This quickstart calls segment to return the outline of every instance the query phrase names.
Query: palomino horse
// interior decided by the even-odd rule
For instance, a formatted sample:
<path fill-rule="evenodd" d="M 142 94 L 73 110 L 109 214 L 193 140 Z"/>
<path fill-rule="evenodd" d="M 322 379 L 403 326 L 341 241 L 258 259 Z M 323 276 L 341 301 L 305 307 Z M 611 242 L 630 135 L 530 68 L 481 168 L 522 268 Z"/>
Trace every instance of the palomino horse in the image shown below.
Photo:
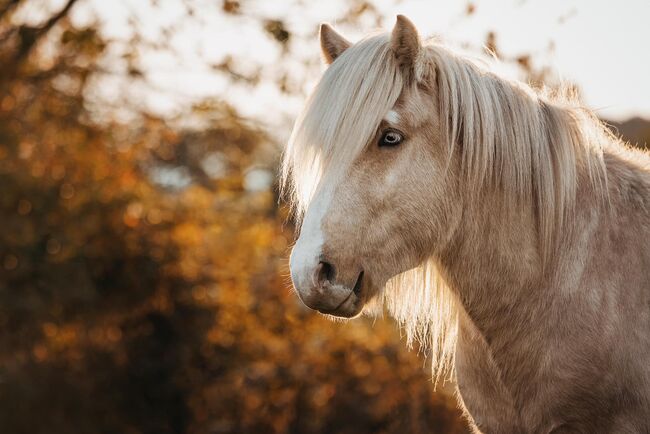
<path fill-rule="evenodd" d="M 291 277 L 301 300 L 309 307 L 333 316 L 354 317 L 364 311 L 379 312 L 385 307 L 405 329 L 409 341 L 418 340 L 431 350 L 435 375 L 455 375 L 461 402 L 474 428 L 487 433 L 650 432 L 650 157 L 622 145 L 589 111 L 567 96 L 542 95 L 522 84 L 509 81 L 435 43 L 422 43 L 411 21 L 400 15 L 392 34 L 377 34 L 353 45 L 325 24 L 321 28 L 321 47 L 328 66 L 296 123 L 283 160 L 284 185 L 301 223 L 300 235 L 291 255 Z"/>

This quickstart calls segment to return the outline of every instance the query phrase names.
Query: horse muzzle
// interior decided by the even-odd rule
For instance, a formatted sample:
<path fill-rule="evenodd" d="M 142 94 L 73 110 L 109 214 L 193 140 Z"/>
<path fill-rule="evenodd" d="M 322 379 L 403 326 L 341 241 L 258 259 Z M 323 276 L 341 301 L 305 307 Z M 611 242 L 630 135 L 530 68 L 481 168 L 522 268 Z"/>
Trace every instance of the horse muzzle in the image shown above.
<path fill-rule="evenodd" d="M 325 314 L 339 317 L 350 318 L 358 315 L 362 310 L 365 303 L 366 285 L 367 280 L 362 269 L 356 272 L 350 278 L 339 272 L 335 266 L 325 261 L 320 261 L 312 267 L 303 267 L 299 270 L 295 270 L 292 257 L 291 273 L 294 286 L 302 302 L 308 307 Z"/>

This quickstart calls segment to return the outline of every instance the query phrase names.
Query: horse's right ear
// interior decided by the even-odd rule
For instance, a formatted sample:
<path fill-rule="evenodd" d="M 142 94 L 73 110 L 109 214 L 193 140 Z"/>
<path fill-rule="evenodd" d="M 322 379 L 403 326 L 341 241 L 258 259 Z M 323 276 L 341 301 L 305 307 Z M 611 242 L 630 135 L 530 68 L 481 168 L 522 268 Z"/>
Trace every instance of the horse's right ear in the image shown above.
<path fill-rule="evenodd" d="M 330 25 L 323 23 L 320 27 L 320 41 L 323 57 L 326 63 L 330 64 L 348 48 L 352 45 L 349 41 L 335 31 Z"/>
<path fill-rule="evenodd" d="M 391 41 L 392 49 L 398 64 L 402 68 L 415 72 L 415 76 L 419 79 L 421 74 L 419 61 L 422 48 L 419 35 L 417 29 L 411 21 L 403 15 L 398 15 L 395 26 L 392 32 Z"/>

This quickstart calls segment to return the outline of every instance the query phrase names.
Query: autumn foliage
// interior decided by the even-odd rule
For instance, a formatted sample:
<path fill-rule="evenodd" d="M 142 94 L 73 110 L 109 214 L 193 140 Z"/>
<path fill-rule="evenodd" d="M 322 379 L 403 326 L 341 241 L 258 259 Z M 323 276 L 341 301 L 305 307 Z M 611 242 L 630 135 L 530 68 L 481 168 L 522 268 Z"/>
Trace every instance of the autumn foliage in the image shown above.
<path fill-rule="evenodd" d="M 249 188 L 250 167 L 257 157 L 278 158 L 268 147 L 271 140 L 253 123 L 241 119 L 227 101 L 209 101 L 187 108 L 198 121 L 191 126 L 141 112 L 126 121 L 104 114 L 99 117 L 85 96 L 102 68 L 101 59 L 110 45 L 93 27 L 76 28 L 66 17 L 67 10 L 38 25 L 17 23 L 11 16 L 22 1 L 2 3 L 2 68 L 0 80 L 0 336 L 0 428 L 6 433 L 342 433 L 465 432 L 454 399 L 433 390 L 425 358 L 406 350 L 395 327 L 386 320 L 335 323 L 303 307 L 289 288 L 286 259 L 294 231 L 272 188 Z M 278 23 L 266 23 L 271 33 L 283 33 Z M 209 159 L 219 166 L 218 174 L 202 163 Z"/>

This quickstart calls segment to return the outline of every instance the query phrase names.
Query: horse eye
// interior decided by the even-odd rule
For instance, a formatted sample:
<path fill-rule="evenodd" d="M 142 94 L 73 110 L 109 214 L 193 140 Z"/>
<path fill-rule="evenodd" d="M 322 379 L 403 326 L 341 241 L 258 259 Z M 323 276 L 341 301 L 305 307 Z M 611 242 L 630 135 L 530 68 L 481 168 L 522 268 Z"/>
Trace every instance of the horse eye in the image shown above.
<path fill-rule="evenodd" d="M 398 145 L 403 141 L 403 136 L 398 131 L 388 130 L 383 133 L 379 141 L 378 145 L 383 146 L 390 147 Z"/>

